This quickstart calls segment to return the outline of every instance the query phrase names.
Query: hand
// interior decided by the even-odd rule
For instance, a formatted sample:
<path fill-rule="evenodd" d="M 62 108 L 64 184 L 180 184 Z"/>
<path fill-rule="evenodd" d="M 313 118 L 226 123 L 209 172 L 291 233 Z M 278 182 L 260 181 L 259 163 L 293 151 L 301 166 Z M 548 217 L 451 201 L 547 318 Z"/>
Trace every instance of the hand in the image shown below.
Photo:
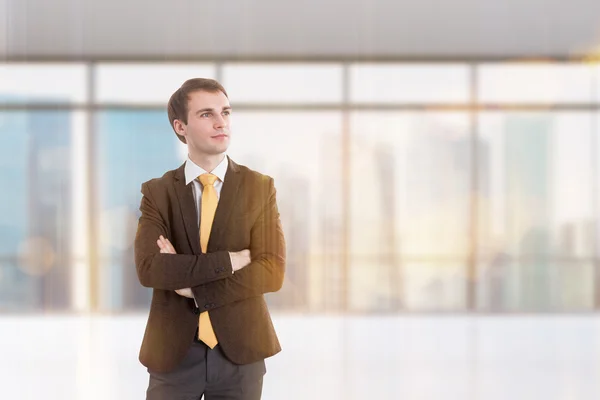
<path fill-rule="evenodd" d="M 234 272 L 240 270 L 246 266 L 251 262 L 251 255 L 249 249 L 247 249 L 237 252 L 229 252 L 230 257 L 232 266 L 232 269 Z"/>
<path fill-rule="evenodd" d="M 175 254 L 177 254 L 173 246 L 168 239 L 164 238 L 161 234 L 159 238 L 157 241 L 160 251 L 160 253 Z"/>
<path fill-rule="evenodd" d="M 157 241 L 157 243 L 160 249 L 160 253 L 173 254 L 177 254 L 173 246 L 168 239 L 165 238 L 161 235 Z M 186 288 L 182 289 L 175 290 L 179 295 L 190 298 L 194 298 L 193 293 L 190 288 Z"/>
<path fill-rule="evenodd" d="M 192 292 L 191 288 L 183 288 L 185 289 L 181 289 L 175 290 L 178 295 L 189 298 L 194 298 L 193 292 Z"/>

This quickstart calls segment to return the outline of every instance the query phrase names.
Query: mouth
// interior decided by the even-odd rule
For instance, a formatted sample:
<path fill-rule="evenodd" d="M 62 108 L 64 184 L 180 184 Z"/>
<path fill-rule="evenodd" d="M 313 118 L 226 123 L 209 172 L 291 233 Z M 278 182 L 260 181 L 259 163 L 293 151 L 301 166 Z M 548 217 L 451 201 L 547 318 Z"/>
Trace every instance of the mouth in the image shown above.
<path fill-rule="evenodd" d="M 229 136 L 224 134 L 219 134 L 221 135 L 212 136 L 212 138 L 225 138 Z"/>

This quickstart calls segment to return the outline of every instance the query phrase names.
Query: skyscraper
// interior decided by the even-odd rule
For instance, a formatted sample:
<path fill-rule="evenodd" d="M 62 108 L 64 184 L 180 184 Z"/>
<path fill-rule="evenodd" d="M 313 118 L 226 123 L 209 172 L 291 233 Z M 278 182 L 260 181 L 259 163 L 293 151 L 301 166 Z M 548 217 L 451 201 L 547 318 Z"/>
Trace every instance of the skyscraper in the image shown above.
<path fill-rule="evenodd" d="M 551 215 L 550 203 L 552 178 L 550 164 L 551 120 L 543 116 L 517 116 L 513 117 L 509 115 L 505 121 L 505 149 L 506 186 L 508 207 L 507 234 L 509 243 L 514 243 L 516 247 L 511 252 L 521 260 L 519 278 L 520 307 L 524 310 L 544 310 L 553 306 L 550 290 L 553 266 L 547 262 L 550 253 L 551 239 L 548 229 Z"/>
<path fill-rule="evenodd" d="M 28 201 L 28 239 L 30 244 L 27 248 L 27 260 L 20 261 L 39 272 L 38 301 L 41 308 L 53 310 L 68 309 L 71 305 L 71 228 L 72 202 L 71 161 L 71 131 L 70 112 L 36 112 L 27 114 L 26 131 L 30 133 L 27 147 L 28 171 L 27 175 L 28 187 L 27 195 Z"/>

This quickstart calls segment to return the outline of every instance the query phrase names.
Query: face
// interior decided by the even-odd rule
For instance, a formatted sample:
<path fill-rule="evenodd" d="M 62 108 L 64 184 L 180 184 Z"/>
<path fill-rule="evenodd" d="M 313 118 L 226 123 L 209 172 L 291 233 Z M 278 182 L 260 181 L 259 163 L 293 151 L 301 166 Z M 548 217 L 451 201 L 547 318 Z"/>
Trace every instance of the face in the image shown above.
<path fill-rule="evenodd" d="M 190 154 L 201 156 L 208 156 L 221 154 L 225 152 L 229 146 L 230 134 L 230 120 L 231 108 L 227 98 L 221 91 L 215 92 L 196 91 L 189 94 L 188 106 L 187 125 L 179 120 L 174 120 L 174 127 L 177 133 L 185 137 Z"/>

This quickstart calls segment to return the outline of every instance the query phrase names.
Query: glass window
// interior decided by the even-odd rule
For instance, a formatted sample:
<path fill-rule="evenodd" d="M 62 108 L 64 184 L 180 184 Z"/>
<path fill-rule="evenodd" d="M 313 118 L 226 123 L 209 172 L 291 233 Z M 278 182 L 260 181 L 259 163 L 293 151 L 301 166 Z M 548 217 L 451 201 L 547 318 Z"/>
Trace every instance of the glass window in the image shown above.
<path fill-rule="evenodd" d="M 523 310 L 541 310 L 591 306 L 591 297 L 572 298 L 570 303 L 559 303 L 559 298 L 567 301 L 574 277 L 578 276 L 580 288 L 586 287 L 585 280 L 593 277 L 589 261 L 594 255 L 595 215 L 593 204 L 593 158 L 592 115 L 585 112 L 532 113 L 516 112 L 488 112 L 481 115 L 479 174 L 479 274 L 483 282 L 481 303 L 487 307 L 516 307 Z M 571 269 L 573 278 L 564 279 Z M 582 291 L 581 296 L 591 296 L 590 292 Z M 566 297 L 555 297 L 555 293 L 563 293 Z M 491 280 L 497 284 L 485 286 Z M 559 260 L 569 261 L 558 265 Z"/>
<path fill-rule="evenodd" d="M 166 104 L 171 96 L 187 79 L 200 77 L 205 78 L 215 78 L 216 73 L 213 64 L 169 64 L 165 63 L 147 64 L 108 63 L 95 66 L 96 82 L 96 101 L 103 103 Z"/>
<path fill-rule="evenodd" d="M 2 142 L 0 149 L 0 186 L 7 195 L 0 196 L 0 276 L 0 310 L 70 310 L 73 305 L 73 226 L 73 188 L 74 157 L 72 144 L 74 127 L 81 118 L 68 111 L 53 112 L 47 111 L 28 112 L 24 111 L 0 112 L 0 135 Z"/>
<path fill-rule="evenodd" d="M 342 67 L 338 64 L 248 64 L 237 63 L 223 65 L 223 84 L 229 95 L 232 103 L 272 103 L 276 104 L 285 103 L 333 103 L 342 101 Z"/>
<path fill-rule="evenodd" d="M 445 260 L 414 261 L 407 259 L 400 266 L 400 270 L 398 274 L 401 279 L 402 285 L 396 284 L 395 289 L 400 290 L 402 297 L 400 305 L 409 311 L 462 311 L 466 309 L 466 293 L 467 287 L 466 260 L 462 259 L 457 261 Z"/>
<path fill-rule="evenodd" d="M 473 249 L 476 254 L 476 305 L 480 311 L 586 311 L 594 309 L 594 263 L 599 254 L 598 237 L 600 126 L 597 113 L 586 110 L 600 100 L 600 66 L 592 63 L 484 63 L 477 66 L 477 100 L 483 104 L 570 104 L 582 111 L 488 111 L 477 114 L 477 162 L 474 166 L 469 112 L 350 111 L 349 181 L 344 189 L 342 124 L 344 100 L 360 105 L 470 104 L 472 65 L 465 63 L 432 64 L 355 62 L 348 66 L 348 99 L 344 99 L 344 63 L 290 63 L 226 62 L 219 74 L 215 63 L 101 63 L 97 64 L 0 62 L 0 104 L 12 109 L 0 111 L 0 185 L 8 195 L 0 197 L 0 311 L 82 311 L 90 306 L 90 283 L 98 287 L 100 311 L 148 310 L 152 290 L 139 285 L 133 258 L 133 244 L 138 221 L 141 183 L 182 165 L 188 151 L 170 128 L 165 107 L 171 94 L 188 78 L 220 76 L 234 106 L 232 140 L 229 155 L 237 162 L 274 177 L 280 212 L 287 243 L 287 270 L 283 290 L 265 297 L 274 310 L 341 311 L 345 297 L 351 311 L 459 311 L 467 308 L 467 264 Z M 97 220 L 99 281 L 90 282 L 89 219 Z M 254 111 L 265 105 L 289 105 L 302 111 Z M 67 108 L 61 111 L 28 111 L 27 106 L 38 104 Z M 98 210 L 89 210 L 89 184 L 94 185 Z M 96 106 L 116 105 L 129 110 L 95 111 Z M 321 103 L 340 110 L 305 110 Z M 471 231 L 471 213 L 476 213 L 476 238 Z M 87 92 L 92 73 L 95 99 Z M 93 117 L 95 131 L 88 132 L 89 117 Z M 345 234 L 348 238 L 348 255 L 343 254 Z M 475 189 L 470 186 L 474 171 L 478 179 Z M 94 152 L 95 165 L 89 163 L 89 150 Z M 148 107 L 164 107 L 163 111 L 144 111 Z M 345 222 L 344 205 L 349 206 L 349 220 Z M 343 271 L 346 255 L 349 271 Z M 89 182 L 90 167 L 95 182 Z"/>
<path fill-rule="evenodd" d="M 350 243 L 352 308 L 363 310 L 393 309 L 395 303 L 402 302 L 413 309 L 446 308 L 461 308 L 465 306 L 464 292 L 458 287 L 464 287 L 464 268 L 469 251 L 471 150 L 467 113 L 405 113 L 359 112 L 352 114 L 351 130 Z M 438 286 L 443 291 L 459 297 L 441 297 L 439 302 L 429 299 L 426 293 L 428 285 Z M 429 264 L 425 270 L 423 264 Z"/>
<path fill-rule="evenodd" d="M 445 102 L 452 103 L 469 102 L 470 85 L 469 66 L 460 64 L 431 65 L 423 64 L 406 65 L 394 64 L 355 64 L 350 67 L 350 101 L 360 103 L 441 103 Z"/>
<path fill-rule="evenodd" d="M 487 312 L 586 312 L 593 310 L 594 288 L 594 268 L 593 263 L 587 260 L 559 261 L 551 259 L 532 259 L 520 261 L 509 257 L 501 253 L 487 255 L 487 257 L 480 259 L 477 284 L 478 288 L 478 309 Z"/>
<path fill-rule="evenodd" d="M 49 63 L 32 64 L 28 63 L 2 63 L 0 67 L 0 104 L 47 103 L 81 103 L 87 100 L 87 69 L 85 65 L 74 63 L 65 64 Z"/>
<path fill-rule="evenodd" d="M 484 102 L 513 103 L 578 103 L 592 102 L 593 76 L 593 68 L 587 65 L 567 64 L 500 64 L 483 64 L 478 67 L 478 100 Z"/>

